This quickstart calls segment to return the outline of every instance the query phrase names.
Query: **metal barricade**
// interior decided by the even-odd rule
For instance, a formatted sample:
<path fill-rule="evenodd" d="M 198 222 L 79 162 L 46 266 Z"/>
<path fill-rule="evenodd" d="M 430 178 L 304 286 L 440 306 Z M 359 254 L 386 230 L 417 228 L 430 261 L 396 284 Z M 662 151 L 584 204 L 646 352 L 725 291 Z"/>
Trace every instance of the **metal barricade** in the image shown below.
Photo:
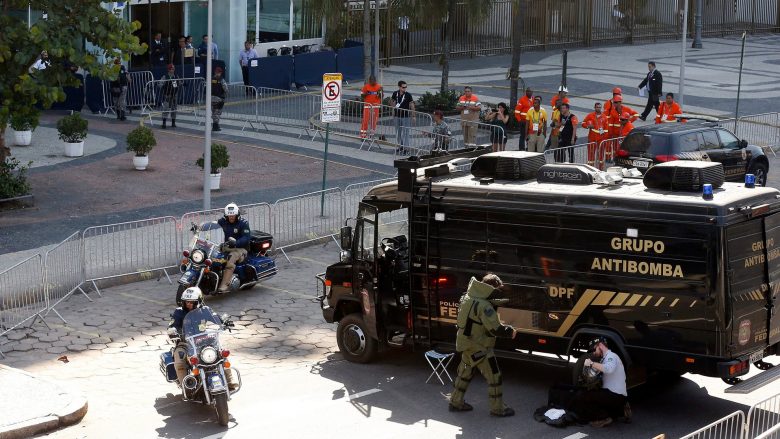
<path fill-rule="evenodd" d="M 747 416 L 747 420 L 745 424 L 745 438 L 752 438 L 770 430 L 773 426 L 780 425 L 780 394 L 777 394 L 752 405 L 749 410 Z"/>
<path fill-rule="evenodd" d="M 346 187 L 343 192 L 343 210 L 344 220 L 357 214 L 358 205 L 373 187 L 383 183 L 394 181 L 397 180 L 394 178 L 387 179 L 383 179 L 365 182 L 361 183 L 351 184 Z"/>
<path fill-rule="evenodd" d="M 426 136 L 421 136 L 422 132 L 419 129 L 433 126 L 431 114 L 408 110 L 400 110 L 390 106 L 380 104 L 378 112 L 375 109 L 372 115 L 378 118 L 376 123 L 371 122 L 374 127 L 373 131 L 369 131 L 370 139 L 385 141 L 397 148 L 412 148 L 419 149 L 423 144 L 429 142 L 421 142 L 421 140 L 427 140 Z M 396 111 L 402 111 L 405 117 L 396 117 Z"/>
<path fill-rule="evenodd" d="M 44 281 L 43 258 L 39 253 L 20 262 L 0 273 L 0 337 L 29 321 L 31 327 L 39 318 L 48 329 L 49 325 L 43 319 L 47 308 L 47 301 Z M 0 349 L 0 355 L 5 356 Z"/>
<path fill-rule="evenodd" d="M 229 84 L 225 101 L 221 116 L 222 119 L 242 122 L 242 132 L 248 124 L 252 129 L 256 129 L 256 125 L 258 125 L 258 110 L 257 89 L 251 86 L 247 86 L 243 84 Z"/>
<path fill-rule="evenodd" d="M 591 143 L 581 144 L 577 144 L 570 147 L 563 147 L 546 150 L 544 153 L 545 159 L 547 164 L 560 163 L 567 163 L 588 164 L 595 167 L 595 153 L 598 146 L 595 142 Z"/>
<path fill-rule="evenodd" d="M 146 82 L 145 95 L 153 97 L 153 101 L 143 109 L 142 114 L 148 116 L 151 121 L 152 114 L 161 114 L 167 118 L 171 117 L 173 112 L 177 114 L 190 113 L 197 118 L 199 108 L 203 105 L 203 101 L 205 82 L 203 78 L 180 78 L 178 79 L 163 79 Z M 174 94 L 176 98 L 175 105 L 169 100 Z"/>
<path fill-rule="evenodd" d="M 321 191 L 281 199 L 275 202 L 272 209 L 274 230 L 273 234 L 279 250 L 287 257 L 284 248 L 289 246 L 313 241 L 329 237 L 333 238 L 338 233 L 343 223 L 345 216 L 343 212 L 343 195 L 340 188 L 332 188 Z"/>
<path fill-rule="evenodd" d="M 465 121 L 458 117 L 444 117 L 443 119 L 448 125 L 452 133 L 453 137 L 459 137 L 465 147 L 471 144 L 481 145 L 492 144 L 492 135 L 497 127 L 494 125 L 484 123 L 476 121 Z M 467 126 L 473 130 L 473 141 L 470 142 L 466 139 L 464 129 Z"/>
<path fill-rule="evenodd" d="M 775 158 L 777 155 L 775 150 L 780 147 L 780 113 L 774 112 L 755 115 L 751 115 L 740 117 L 735 127 L 734 132 L 740 139 L 746 139 L 748 143 L 756 145 L 763 148 L 767 152 L 771 152 Z"/>
<path fill-rule="evenodd" d="M 80 256 L 82 251 L 81 247 L 82 243 L 80 231 L 74 233 L 45 253 L 44 265 L 46 292 L 48 303 L 46 315 L 53 311 L 66 325 L 68 323 L 55 308 L 77 291 L 84 295 L 88 300 L 93 301 L 81 287 L 84 282 L 83 260 Z"/>
<path fill-rule="evenodd" d="M 185 213 L 181 218 L 180 222 L 181 236 L 179 243 L 181 247 L 176 250 L 180 251 L 189 245 L 192 234 L 191 227 L 194 224 L 200 225 L 206 222 L 216 221 L 224 216 L 224 210 L 220 208 L 202 211 L 197 211 Z M 248 221 L 251 230 L 258 230 L 272 233 L 272 211 L 271 206 L 267 203 L 257 203 L 255 204 L 243 205 L 239 206 L 241 217 Z"/>
<path fill-rule="evenodd" d="M 148 83 L 154 81 L 154 77 L 150 71 L 136 71 L 127 73 L 128 81 L 128 88 L 126 98 L 126 106 L 129 108 L 139 108 L 142 113 L 155 106 L 157 100 L 156 95 L 150 93 L 146 86 Z M 104 114 L 108 114 L 109 111 L 116 113 L 114 98 L 111 93 L 111 81 L 104 80 L 102 84 L 103 98 L 106 109 Z"/>
<path fill-rule="evenodd" d="M 137 221 L 90 227 L 84 230 L 82 237 L 83 278 L 85 282 L 91 282 L 96 292 L 101 295 L 95 281 L 127 275 L 145 273 L 161 270 L 171 284 L 172 283 L 166 269 L 177 266 L 179 258 L 177 224 L 175 217 L 168 216 Z"/>
<path fill-rule="evenodd" d="M 682 437 L 679 439 L 738 439 L 742 438 L 745 416 L 742 411 L 737 411 L 706 426 Z"/>
<path fill-rule="evenodd" d="M 755 437 L 755 439 L 780 439 L 780 423 L 779 423 L 773 427 L 760 435 Z"/>
<path fill-rule="evenodd" d="M 258 87 L 256 101 L 257 123 L 262 125 L 268 131 L 268 125 L 300 129 L 299 138 L 305 133 L 314 139 L 319 131 L 312 123 L 312 118 L 319 115 L 321 99 L 319 94 L 310 94 L 262 87 Z"/>
<path fill-rule="evenodd" d="M 427 154 L 436 149 L 443 150 L 460 148 L 460 140 L 451 136 L 432 133 L 431 129 L 415 128 L 403 128 L 409 131 L 408 139 L 409 143 L 405 146 L 397 144 L 393 144 L 395 148 L 394 154 L 394 158 L 409 156 L 418 156 Z"/>
<path fill-rule="evenodd" d="M 604 170 L 614 164 L 614 160 L 622 142 L 625 137 L 618 137 L 616 138 L 608 139 L 600 142 L 597 150 L 595 159 L 597 164 L 595 166 L 601 170 Z"/>

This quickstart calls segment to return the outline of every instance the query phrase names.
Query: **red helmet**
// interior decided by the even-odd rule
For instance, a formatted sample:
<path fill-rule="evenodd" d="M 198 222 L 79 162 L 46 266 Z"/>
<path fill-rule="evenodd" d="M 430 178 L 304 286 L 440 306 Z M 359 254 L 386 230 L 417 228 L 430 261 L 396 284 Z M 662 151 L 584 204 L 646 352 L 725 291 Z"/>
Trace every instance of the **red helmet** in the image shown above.
<path fill-rule="evenodd" d="M 613 102 L 621 102 L 622 104 L 623 98 L 622 100 L 622 95 L 618 95 L 613 98 Z"/>
<path fill-rule="evenodd" d="M 616 87 L 612 89 L 613 94 L 622 95 L 622 91 L 621 88 L 617 87 Z"/>

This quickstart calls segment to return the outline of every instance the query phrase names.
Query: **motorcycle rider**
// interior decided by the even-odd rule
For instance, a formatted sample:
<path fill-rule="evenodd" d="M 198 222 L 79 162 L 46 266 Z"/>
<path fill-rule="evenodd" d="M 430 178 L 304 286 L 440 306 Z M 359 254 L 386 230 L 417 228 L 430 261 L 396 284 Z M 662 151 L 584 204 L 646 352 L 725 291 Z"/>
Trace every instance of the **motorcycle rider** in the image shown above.
<path fill-rule="evenodd" d="M 176 308 L 171 315 L 172 319 L 168 328 L 168 336 L 178 336 L 180 340 L 174 350 L 173 356 L 174 360 L 174 365 L 179 383 L 182 384 L 187 374 L 187 345 L 183 338 L 183 325 L 184 319 L 189 312 L 202 307 L 210 310 L 203 302 L 203 295 L 199 287 L 190 287 L 183 292 L 181 298 L 182 306 Z M 228 382 L 228 387 L 231 392 L 238 387 L 238 383 L 236 383 L 231 368 L 224 368 L 225 376 Z M 219 319 L 213 312 L 212 313 Z"/>
<path fill-rule="evenodd" d="M 242 262 L 246 257 L 251 234 L 249 224 L 247 220 L 241 218 L 238 206 L 234 203 L 229 203 L 224 209 L 224 216 L 218 220 L 218 223 L 223 230 L 225 238 L 224 252 L 229 256 L 222 273 L 222 278 L 217 293 L 226 293 L 232 277 L 237 263 Z"/>

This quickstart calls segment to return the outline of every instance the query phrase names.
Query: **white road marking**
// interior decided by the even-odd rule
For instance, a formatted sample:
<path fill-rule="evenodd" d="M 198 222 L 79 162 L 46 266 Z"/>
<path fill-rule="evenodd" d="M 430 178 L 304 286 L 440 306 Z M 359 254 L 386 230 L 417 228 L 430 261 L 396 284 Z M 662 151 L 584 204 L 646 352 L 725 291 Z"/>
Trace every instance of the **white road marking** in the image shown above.
<path fill-rule="evenodd" d="M 588 435 L 584 433 L 579 432 L 565 437 L 561 439 L 581 439 L 587 437 L 588 437 Z"/>

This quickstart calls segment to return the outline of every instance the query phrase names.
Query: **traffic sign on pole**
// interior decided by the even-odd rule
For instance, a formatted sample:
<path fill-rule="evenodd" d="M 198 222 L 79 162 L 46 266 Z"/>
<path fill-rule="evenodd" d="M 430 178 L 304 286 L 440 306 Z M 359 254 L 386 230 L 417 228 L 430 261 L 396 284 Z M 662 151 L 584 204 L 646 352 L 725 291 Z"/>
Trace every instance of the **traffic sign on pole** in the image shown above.
<path fill-rule="evenodd" d="M 342 73 L 325 73 L 323 77 L 322 102 L 321 107 L 321 122 L 325 123 L 340 122 L 342 85 Z"/>

